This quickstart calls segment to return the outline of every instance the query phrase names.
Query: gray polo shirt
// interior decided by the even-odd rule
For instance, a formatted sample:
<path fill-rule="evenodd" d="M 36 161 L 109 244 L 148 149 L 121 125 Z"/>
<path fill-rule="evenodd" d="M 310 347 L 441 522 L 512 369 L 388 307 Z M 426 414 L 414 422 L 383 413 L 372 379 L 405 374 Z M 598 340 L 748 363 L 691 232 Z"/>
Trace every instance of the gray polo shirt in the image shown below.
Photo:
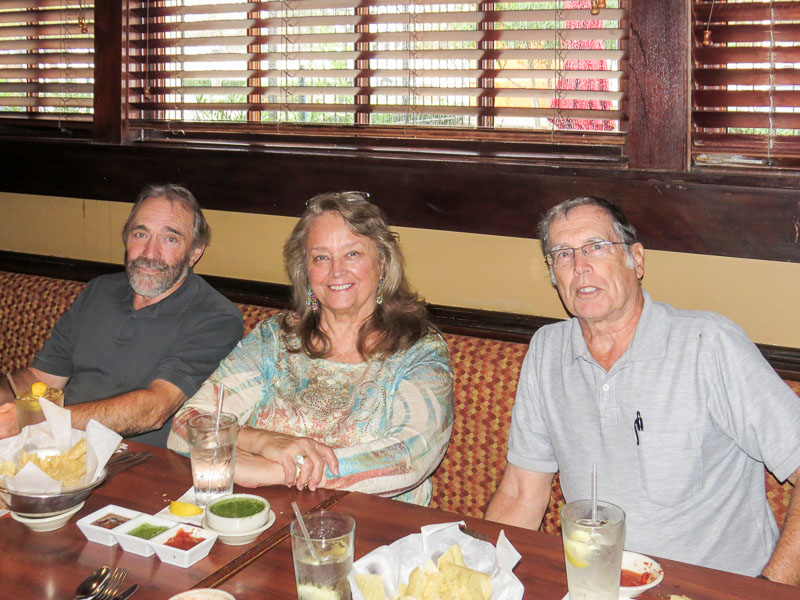
<path fill-rule="evenodd" d="M 65 405 L 112 397 L 135 390 L 147 388 L 156 378 L 175 384 L 189 398 L 242 337 L 243 325 L 239 309 L 191 271 L 180 288 L 159 302 L 138 310 L 133 309 L 134 293 L 124 272 L 96 278 L 91 281 L 53 328 L 50 337 L 32 363 L 35 368 L 51 374 L 70 378 L 65 390 Z M 133 437 L 137 441 L 165 447 L 172 418 L 161 429 Z"/>
<path fill-rule="evenodd" d="M 598 497 L 622 506 L 627 516 L 626 549 L 749 575 L 757 575 L 770 557 L 779 533 L 766 499 L 763 466 L 767 467 L 782 481 L 800 467 L 800 400 L 778 376 L 739 327 L 714 313 L 680 310 L 653 301 L 645 291 L 643 312 L 630 346 L 608 373 L 591 357 L 576 318 L 541 328 L 534 336 L 523 365 L 511 424 L 508 461 L 524 469 L 541 472 L 558 472 L 566 501 L 591 497 L 592 461 L 598 464 Z M 633 425 L 639 411 L 644 429 L 638 432 L 638 444 Z"/>

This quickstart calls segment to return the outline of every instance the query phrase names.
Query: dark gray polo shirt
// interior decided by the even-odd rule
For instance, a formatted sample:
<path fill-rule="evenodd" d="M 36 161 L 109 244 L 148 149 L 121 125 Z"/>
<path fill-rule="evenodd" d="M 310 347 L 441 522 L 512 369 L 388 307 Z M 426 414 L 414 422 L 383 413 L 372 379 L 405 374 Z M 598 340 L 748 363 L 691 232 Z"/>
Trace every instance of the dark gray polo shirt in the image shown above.
<path fill-rule="evenodd" d="M 134 293 L 125 272 L 96 278 L 90 282 L 71 307 L 57 322 L 48 340 L 33 361 L 33 367 L 50 374 L 70 378 L 65 390 L 65 404 L 69 405 L 112 397 L 135 390 L 147 388 L 155 379 L 163 379 L 179 387 L 188 399 L 242 337 L 243 323 L 239 309 L 191 271 L 181 287 L 158 303 L 137 310 L 133 308 Z M 171 424 L 171 417 L 161 429 L 136 436 L 134 440 L 165 447 Z"/>

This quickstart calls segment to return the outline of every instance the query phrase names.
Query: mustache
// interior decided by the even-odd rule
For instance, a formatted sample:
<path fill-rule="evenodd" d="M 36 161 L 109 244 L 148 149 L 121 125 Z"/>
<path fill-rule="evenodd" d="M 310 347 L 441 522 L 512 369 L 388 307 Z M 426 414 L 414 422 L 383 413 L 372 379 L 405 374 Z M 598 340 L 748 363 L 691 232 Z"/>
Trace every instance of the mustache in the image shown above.
<path fill-rule="evenodd" d="M 129 262 L 129 268 L 143 268 L 163 270 L 167 270 L 170 266 L 167 262 L 157 259 L 148 259 L 144 257 L 139 257 Z"/>

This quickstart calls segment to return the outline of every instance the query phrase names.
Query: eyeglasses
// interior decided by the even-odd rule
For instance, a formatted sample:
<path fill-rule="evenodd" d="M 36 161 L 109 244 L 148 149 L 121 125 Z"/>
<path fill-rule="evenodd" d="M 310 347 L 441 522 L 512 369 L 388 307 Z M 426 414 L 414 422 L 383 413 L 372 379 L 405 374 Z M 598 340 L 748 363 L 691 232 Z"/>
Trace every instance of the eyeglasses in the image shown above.
<path fill-rule="evenodd" d="M 564 247 L 553 250 L 545 254 L 545 259 L 549 267 L 561 268 L 573 264 L 576 250 L 580 249 L 584 256 L 590 259 L 598 259 L 610 255 L 614 246 L 619 245 L 627 246 L 631 244 L 624 242 L 614 242 L 602 240 L 588 243 L 578 248 Z"/>
<path fill-rule="evenodd" d="M 308 209 L 313 202 L 318 202 L 323 199 L 334 198 L 339 198 L 347 202 L 369 202 L 370 194 L 369 192 L 359 191 L 345 191 L 319 195 L 307 200 L 305 204 Z"/>

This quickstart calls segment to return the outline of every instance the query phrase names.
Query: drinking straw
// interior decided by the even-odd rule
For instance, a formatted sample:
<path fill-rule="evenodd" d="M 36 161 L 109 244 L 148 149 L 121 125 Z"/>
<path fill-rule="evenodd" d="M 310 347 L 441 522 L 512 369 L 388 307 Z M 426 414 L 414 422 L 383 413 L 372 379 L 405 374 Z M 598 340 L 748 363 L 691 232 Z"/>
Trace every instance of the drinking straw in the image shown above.
<path fill-rule="evenodd" d="M 593 462 L 592 483 L 592 521 L 593 523 L 597 521 L 597 467 L 596 462 Z"/>
<path fill-rule="evenodd" d="M 7 373 L 6 375 L 8 383 L 9 383 L 10 387 L 15 398 L 19 398 L 19 394 L 15 384 L 12 376 L 11 373 Z"/>
<path fill-rule="evenodd" d="M 217 403 L 215 430 L 219 430 L 222 408 L 224 389 L 225 387 L 223 382 L 218 385 L 218 394 Z"/>
<path fill-rule="evenodd" d="M 319 562 L 311 540 L 310 535 L 306 526 L 302 515 L 296 501 L 292 501 L 292 506 L 298 522 L 299 526 L 307 544 L 310 553 L 314 561 Z"/>

